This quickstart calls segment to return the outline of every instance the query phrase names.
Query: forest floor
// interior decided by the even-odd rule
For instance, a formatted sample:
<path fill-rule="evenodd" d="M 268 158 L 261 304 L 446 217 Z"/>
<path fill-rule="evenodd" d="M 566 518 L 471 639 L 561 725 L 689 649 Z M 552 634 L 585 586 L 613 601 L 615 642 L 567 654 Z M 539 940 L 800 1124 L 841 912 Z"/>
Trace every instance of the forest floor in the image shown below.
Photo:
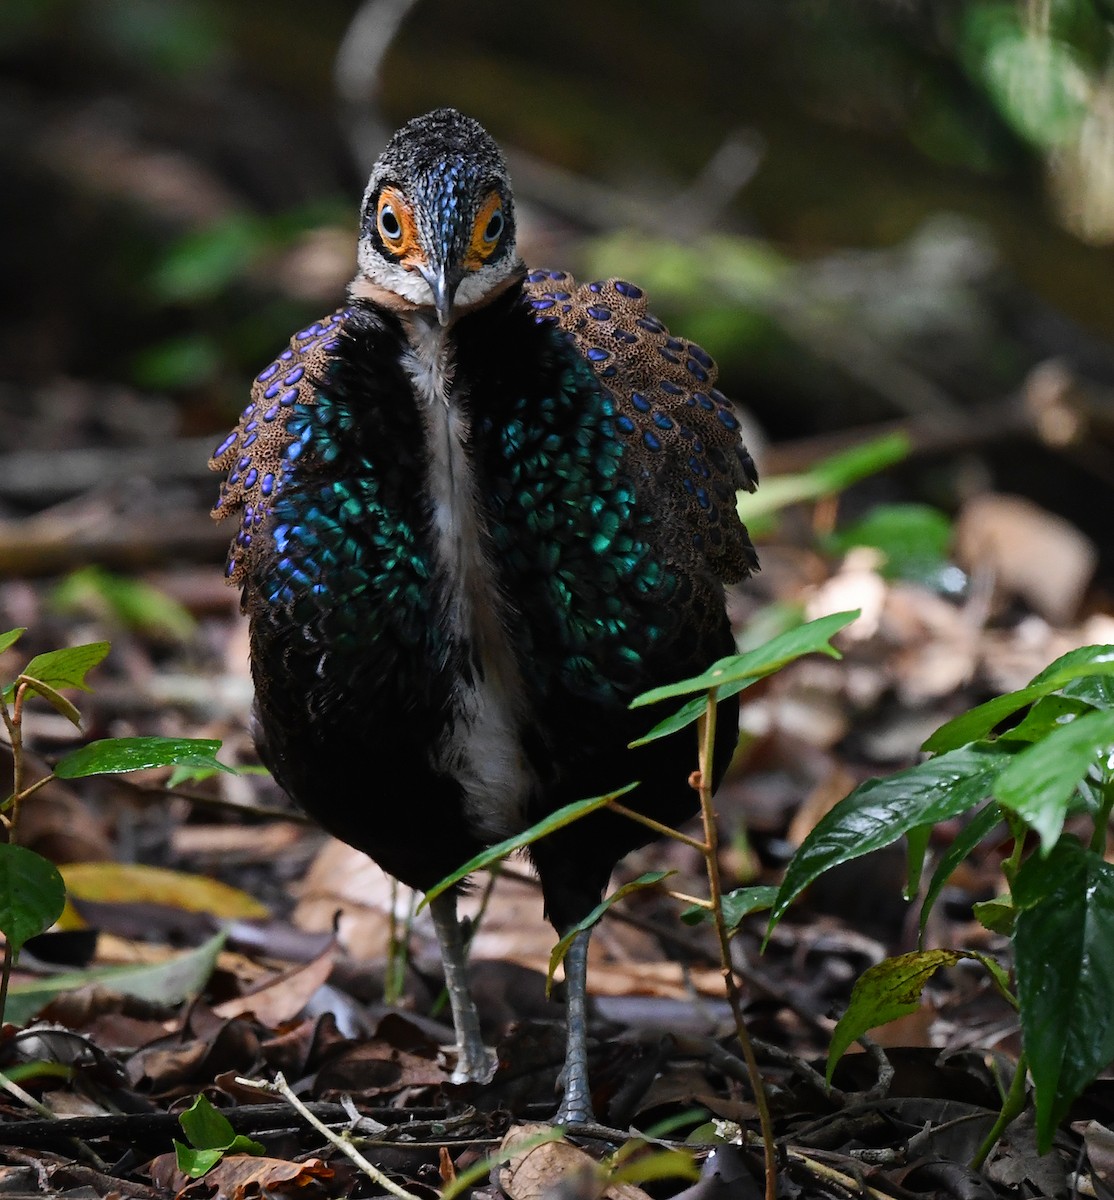
<path fill-rule="evenodd" d="M 554 1109 L 563 1042 L 560 984 L 547 999 L 546 973 L 554 938 L 526 863 L 512 859 L 492 881 L 481 875 L 468 901 L 478 921 L 471 952 L 474 991 L 500 1066 L 489 1086 L 452 1085 L 451 1036 L 428 913 L 365 859 L 305 823 L 266 776 L 250 773 L 168 784 L 168 771 L 48 784 L 22 811 L 20 841 L 60 864 L 71 900 L 59 929 L 29 944 L 14 975 L 0 1055 L 0 1195 L 146 1196 L 379 1196 L 385 1188 L 272 1089 L 276 1075 L 367 1160 L 412 1195 L 429 1196 L 470 1181 L 475 1195 L 614 1196 L 761 1196 L 756 1107 L 734 1033 L 711 925 L 682 923 L 683 897 L 708 894 L 699 857 L 682 844 L 655 844 L 620 864 L 616 885 L 656 868 L 674 872 L 661 888 L 640 892 L 607 913 L 592 939 L 592 1084 L 600 1125 L 560 1142 L 537 1141 Z M 864 615 L 837 640 L 843 660 L 809 657 L 743 694 L 742 747 L 717 798 L 726 886 L 776 883 L 788 857 L 820 817 L 857 784 L 915 762 L 924 739 L 948 718 L 996 693 L 1018 687 L 1071 647 L 1114 640 L 1114 621 L 1088 583 L 1093 562 L 1085 540 L 1022 498 L 985 496 L 958 519 L 955 545 L 979 548 L 961 587 L 887 579 L 870 550 L 827 556 L 816 549 L 818 527 L 833 521 L 830 503 L 793 513 L 763 551 L 764 572 L 730 598 L 734 621 L 749 639 L 791 607 L 810 617 L 859 608 Z M 779 1139 L 779 1195 L 1104 1196 L 1112 1152 L 1110 1082 L 1100 1079 L 1075 1105 L 1050 1154 L 1038 1156 L 1029 1112 L 1013 1122 L 980 1173 L 967 1166 L 991 1126 L 1020 1051 L 1018 1017 L 974 959 L 935 973 L 913 1010 L 847 1053 L 826 1085 L 823 1059 L 856 977 L 881 959 L 917 948 L 919 904 L 903 900 L 906 860 L 900 844 L 824 876 L 777 927 L 763 953 L 764 916 L 746 918 L 732 946 Z M 252 764 L 245 626 L 215 563 L 130 577 L 88 568 L 55 580 L 10 580 L 0 586 L 5 623 L 31 631 L 0 662 L 7 680 L 33 652 L 109 637 L 114 647 L 80 699 L 82 733 L 44 704 L 28 704 L 24 730 L 33 775 L 83 738 L 148 734 L 220 738 L 226 763 Z M 979 951 L 1008 963 L 1008 942 L 974 921 L 972 905 L 1002 893 L 1002 847 L 992 837 L 962 862 L 926 921 L 923 945 Z M 178 1117 L 201 1095 L 231 1122 L 207 1134 L 216 1165 L 194 1181 L 180 1172 L 172 1139 L 189 1142 Z M 1050 590 L 1048 560 L 1017 553 L 1050 538 L 1067 549 Z M 932 831 L 930 865 L 961 828 L 955 821 Z M 99 968 L 132 966 L 128 983 L 96 979 Z M 364 803 L 374 820 L 375 763 L 368 763 Z M 42 515 L 25 524 L 26 542 L 42 534 Z M 72 509 L 49 519 L 80 523 Z"/>

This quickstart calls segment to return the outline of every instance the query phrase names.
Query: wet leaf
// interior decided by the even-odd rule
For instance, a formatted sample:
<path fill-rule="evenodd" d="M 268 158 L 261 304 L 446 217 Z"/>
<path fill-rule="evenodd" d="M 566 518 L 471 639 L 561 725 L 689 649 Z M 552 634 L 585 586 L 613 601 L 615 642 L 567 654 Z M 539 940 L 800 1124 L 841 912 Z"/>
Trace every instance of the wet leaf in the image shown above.
<path fill-rule="evenodd" d="M 725 921 L 729 931 L 734 932 L 745 917 L 753 913 L 771 909 L 776 898 L 778 889 L 774 886 L 757 885 L 735 890 L 723 895 L 721 900 Z M 686 923 L 692 925 L 712 920 L 712 910 L 696 904 L 683 911 L 680 918 Z"/>
<path fill-rule="evenodd" d="M 1100 757 L 1106 755 L 1114 742 L 1114 711 L 1092 711 L 1056 728 L 1040 741 L 1023 749 L 1000 775 L 994 786 L 994 794 L 1001 804 L 1017 812 L 1040 837 L 1043 853 L 1047 854 L 1060 836 L 1068 807 L 1077 787 Z"/>
<path fill-rule="evenodd" d="M 1063 837 L 1046 857 L 1034 855 L 1024 862 L 1015 879 L 1013 894 L 1018 911 L 1013 938 L 1023 1037 L 1036 1094 L 1038 1142 L 1041 1153 L 1048 1152 L 1055 1132 L 1076 1096 L 1114 1059 L 1114 954 L 1114 867 L 1073 838 Z"/>
<path fill-rule="evenodd" d="M 55 773 L 59 778 L 70 779 L 109 773 L 123 773 L 157 767 L 178 765 L 207 767 L 229 774 L 236 774 L 233 769 L 218 762 L 214 756 L 221 745 L 220 740 L 175 738 L 152 736 L 148 737 L 105 739 L 92 742 L 65 756 L 56 764 Z"/>
<path fill-rule="evenodd" d="M 888 777 L 871 780 L 855 789 L 820 820 L 790 861 L 771 916 L 771 929 L 799 893 L 825 871 L 890 844 L 918 826 L 937 823 L 975 807 L 988 797 L 996 779 L 1010 761 L 1009 751 L 995 743 L 967 746 L 936 757 Z"/>
<path fill-rule="evenodd" d="M 1041 672 L 1024 688 L 995 698 L 947 722 L 932 734 L 922 747 L 926 752 L 939 753 L 955 749 L 985 737 L 1003 720 L 1041 697 L 1060 690 L 1073 681 L 1096 676 L 1114 676 L 1114 645 L 1093 645 L 1074 650 L 1058 659 Z"/>

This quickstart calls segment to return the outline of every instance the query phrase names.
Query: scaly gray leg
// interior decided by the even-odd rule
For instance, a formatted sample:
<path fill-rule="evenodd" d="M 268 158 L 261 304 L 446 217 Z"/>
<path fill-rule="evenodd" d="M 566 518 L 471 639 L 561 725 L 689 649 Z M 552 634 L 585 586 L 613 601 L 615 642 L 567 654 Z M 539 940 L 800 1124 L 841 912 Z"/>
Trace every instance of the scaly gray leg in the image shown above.
<path fill-rule="evenodd" d="M 451 1079 L 453 1083 L 473 1082 L 486 1083 L 492 1079 L 497 1063 L 484 1045 L 477 1011 L 467 983 L 467 952 L 456 910 L 456 896 L 451 892 L 442 894 L 430 902 L 430 909 L 438 939 L 457 1041 L 458 1060 Z"/>
<path fill-rule="evenodd" d="M 554 1124 L 592 1123 L 595 1119 L 592 1107 L 588 1075 L 587 1048 L 587 1003 L 586 998 L 587 958 L 590 933 L 585 931 L 578 934 L 572 943 L 564 959 L 567 1025 L 566 1057 L 562 1077 L 564 1090 L 562 1100 L 554 1120 Z"/>

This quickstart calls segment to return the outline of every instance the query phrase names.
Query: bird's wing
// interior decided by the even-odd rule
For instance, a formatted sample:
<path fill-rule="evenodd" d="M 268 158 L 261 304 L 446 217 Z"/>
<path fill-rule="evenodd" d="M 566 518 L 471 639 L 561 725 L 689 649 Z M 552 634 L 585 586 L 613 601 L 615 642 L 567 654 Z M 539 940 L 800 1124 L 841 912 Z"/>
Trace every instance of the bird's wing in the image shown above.
<path fill-rule="evenodd" d="M 260 529 L 281 487 L 291 441 L 285 426 L 296 405 L 314 403 L 316 382 L 323 376 L 330 354 L 340 345 L 337 339 L 348 311 L 340 308 L 327 317 L 297 332 L 279 356 L 254 379 L 249 405 L 244 409 L 237 426 L 216 449 L 208 464 L 211 470 L 228 472 L 212 514 L 215 520 L 238 515 L 241 524 L 229 552 L 226 573 L 229 582 L 241 586 L 245 581 L 253 532 Z"/>
<path fill-rule="evenodd" d="M 758 472 L 741 441 L 739 423 L 727 398 L 715 388 L 717 369 L 710 355 L 689 340 L 672 336 L 666 326 L 649 312 L 643 290 L 618 278 L 579 285 L 565 272 L 534 270 L 525 277 L 524 294 L 538 321 L 554 322 L 569 338 L 615 402 L 615 428 L 626 443 L 634 477 L 652 490 L 664 529 L 685 530 L 683 552 L 706 562 L 720 579 L 733 583 L 757 568 L 756 554 L 736 510 L 736 490 L 755 490 Z"/>

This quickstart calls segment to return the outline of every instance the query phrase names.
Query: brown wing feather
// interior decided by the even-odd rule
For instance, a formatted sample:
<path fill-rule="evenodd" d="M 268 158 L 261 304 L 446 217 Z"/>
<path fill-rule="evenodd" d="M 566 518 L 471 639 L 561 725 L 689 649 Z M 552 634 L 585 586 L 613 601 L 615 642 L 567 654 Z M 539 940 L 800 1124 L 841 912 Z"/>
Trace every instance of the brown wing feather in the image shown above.
<path fill-rule="evenodd" d="M 227 581 L 240 587 L 245 581 L 255 531 L 260 530 L 281 485 L 283 456 L 290 440 L 285 427 L 295 405 L 314 403 L 314 380 L 321 378 L 348 310 L 340 309 L 292 336 L 288 348 L 254 380 L 250 399 L 235 430 L 218 446 L 208 464 L 211 470 L 228 472 L 211 515 L 217 520 L 239 515 L 241 525 L 231 545 L 226 570 Z"/>
<path fill-rule="evenodd" d="M 757 557 L 735 509 L 735 492 L 756 489 L 758 472 L 740 440 L 739 423 L 727 398 L 715 388 L 717 368 L 710 356 L 692 341 L 671 335 L 665 324 L 649 313 L 644 292 L 635 286 L 617 278 L 580 285 L 565 272 L 531 271 L 523 287 L 539 319 L 554 321 L 569 337 L 617 403 L 617 425 L 644 485 L 651 488 L 664 535 L 676 534 L 678 553 L 693 558 L 700 555 L 722 581 L 735 582 L 757 568 Z"/>

